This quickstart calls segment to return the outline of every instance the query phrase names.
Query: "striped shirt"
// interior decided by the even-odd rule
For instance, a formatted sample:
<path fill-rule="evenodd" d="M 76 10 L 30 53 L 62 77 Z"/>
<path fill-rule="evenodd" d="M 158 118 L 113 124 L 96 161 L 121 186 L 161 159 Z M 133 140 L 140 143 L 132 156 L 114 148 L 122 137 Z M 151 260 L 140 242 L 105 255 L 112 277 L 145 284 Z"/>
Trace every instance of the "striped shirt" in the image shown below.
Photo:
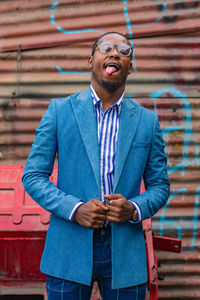
<path fill-rule="evenodd" d="M 117 141 L 119 126 L 119 121 L 121 109 L 121 105 L 123 100 L 123 94 L 120 99 L 107 109 L 105 112 L 103 111 L 102 102 L 99 98 L 94 90 L 91 85 L 92 97 L 94 106 L 96 110 L 97 127 L 98 135 L 98 140 L 100 151 L 100 160 L 101 182 L 101 199 L 104 203 L 104 194 L 113 194 L 113 184 L 114 170 Z"/>
<path fill-rule="evenodd" d="M 115 159 L 117 147 L 117 140 L 118 136 L 120 115 L 122 102 L 123 102 L 124 94 L 111 106 L 104 112 L 102 102 L 91 85 L 91 93 L 96 113 L 97 126 L 98 140 L 100 151 L 100 162 L 101 184 L 101 200 L 105 203 L 104 195 L 113 193 L 113 183 L 114 173 Z M 140 209 L 136 203 L 132 201 L 130 201 L 134 206 L 137 211 L 138 215 L 138 221 L 128 221 L 131 222 L 136 223 L 141 221 L 141 213 Z M 76 204 L 71 213 L 69 219 L 73 220 L 74 215 L 79 206 L 85 203 L 81 201 Z"/>

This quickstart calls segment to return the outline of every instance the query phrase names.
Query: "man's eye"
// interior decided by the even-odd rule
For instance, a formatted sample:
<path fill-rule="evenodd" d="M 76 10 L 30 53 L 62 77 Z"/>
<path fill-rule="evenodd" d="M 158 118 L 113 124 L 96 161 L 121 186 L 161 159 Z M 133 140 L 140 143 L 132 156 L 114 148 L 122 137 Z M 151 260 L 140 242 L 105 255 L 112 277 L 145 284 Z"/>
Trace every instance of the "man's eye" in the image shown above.
<path fill-rule="evenodd" d="M 120 52 L 122 55 L 127 55 L 129 53 L 129 49 L 123 48 L 122 49 L 121 47 Z"/>
<path fill-rule="evenodd" d="M 106 51 L 107 53 L 112 51 L 112 47 L 106 47 L 105 49 L 105 53 Z"/>

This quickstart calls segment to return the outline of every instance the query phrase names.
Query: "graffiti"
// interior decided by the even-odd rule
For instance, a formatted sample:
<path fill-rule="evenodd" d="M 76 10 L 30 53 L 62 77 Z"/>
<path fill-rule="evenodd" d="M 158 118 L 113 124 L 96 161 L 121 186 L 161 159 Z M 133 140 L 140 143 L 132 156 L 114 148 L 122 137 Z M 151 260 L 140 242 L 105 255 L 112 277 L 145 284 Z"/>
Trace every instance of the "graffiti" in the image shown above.
<path fill-rule="evenodd" d="M 130 22 L 128 8 L 127 9 L 128 0 L 122 0 L 123 2 L 123 10 L 129 35 L 130 40 L 131 39 L 133 38 L 133 34 L 132 29 L 133 28 L 144 26 L 149 26 L 153 24 L 158 23 L 162 18 L 167 8 L 167 4 L 165 3 L 161 5 L 160 12 L 160 16 L 157 17 L 154 21 L 150 23 L 138 24 L 133 24 Z M 50 20 L 53 26 L 54 26 L 58 29 L 57 30 L 64 34 L 74 34 L 79 33 L 79 34 L 87 32 L 95 32 L 104 33 L 104 31 L 92 28 L 77 30 L 70 30 L 64 29 L 57 25 L 55 19 L 54 13 L 59 4 L 59 2 L 54 2 L 51 7 L 50 12 Z M 66 71 L 62 70 L 62 68 L 56 65 L 56 69 L 62 74 L 72 74 L 87 75 L 88 73 L 89 72 L 84 72 Z M 133 66 L 133 72 L 136 73 L 137 71 L 135 55 L 134 50 L 134 43 L 132 39 L 131 44 L 132 48 L 133 46 L 133 54 L 132 58 Z"/>
<path fill-rule="evenodd" d="M 131 27 L 131 23 L 129 19 L 127 5 L 127 0 L 125 0 L 123 1 L 124 9 L 124 14 L 126 21 L 126 25 L 128 29 L 129 35 L 130 38 L 132 39 L 133 37 L 133 35 Z M 137 71 L 135 56 L 134 46 L 134 42 L 132 41 L 131 44 L 131 45 L 133 48 L 133 55 L 132 59 L 133 63 L 133 70 L 135 74 Z"/>
<path fill-rule="evenodd" d="M 178 15 L 178 10 L 183 9 L 185 9 L 198 8 L 199 4 L 199 0 L 195 0 L 195 1 L 187 3 L 182 1 L 180 2 L 176 2 L 174 5 L 174 9 L 175 13 L 171 16 L 167 15 L 163 16 L 163 21 L 166 23 L 173 23 L 177 21 Z M 158 5 L 158 10 L 161 11 L 162 11 L 162 5 Z"/>
<path fill-rule="evenodd" d="M 59 3 L 60 2 L 54 2 L 51 7 L 50 13 L 51 11 L 51 16 L 50 18 L 51 22 L 58 30 L 59 31 L 64 34 L 74 34 L 78 33 L 93 32 L 98 32 L 103 33 L 103 31 L 96 29 L 89 28 L 87 29 L 74 30 L 70 30 L 64 29 L 57 25 L 55 21 L 54 12 L 57 7 L 58 7 Z"/>
<path fill-rule="evenodd" d="M 164 16 L 165 11 L 166 13 L 167 8 L 167 4 L 166 2 L 162 4 L 159 5 L 159 9 L 160 15 L 153 21 L 149 23 L 139 24 L 131 24 L 128 14 L 128 7 L 127 9 L 128 0 L 123 0 L 124 12 L 125 17 L 126 19 L 126 23 L 129 30 L 129 34 L 131 31 L 130 39 L 132 36 L 132 31 L 130 30 L 133 26 L 133 28 L 146 26 L 150 26 L 154 24 L 159 22 Z"/>
<path fill-rule="evenodd" d="M 164 0 L 162 4 L 157 4 L 157 9 L 159 13 L 159 17 L 155 17 L 155 20 L 149 23 L 137 24 L 131 23 L 129 15 L 128 4 L 129 0 L 122 0 L 123 6 L 123 12 L 125 19 L 130 39 L 134 38 L 134 29 L 138 27 L 151 26 L 158 23 L 162 20 L 166 23 L 173 23 L 177 20 L 180 9 L 191 9 L 198 8 L 200 0 L 195 0 L 192 2 L 187 3 L 182 1 L 180 2 L 176 2 L 173 7 L 176 14 L 173 14 L 173 16 L 167 15 L 169 9 L 166 0 Z M 56 27 L 58 31 L 64 34 L 79 34 L 93 32 L 98 32 L 102 35 L 105 31 L 94 28 L 88 28 L 84 29 L 72 30 L 65 29 L 56 24 L 55 17 L 55 10 L 59 5 L 59 1 L 53 3 L 50 9 L 50 20 L 52 25 Z M 66 71 L 62 70 L 62 68 L 58 66 L 55 66 L 59 73 L 64 74 L 70 74 L 87 75 L 89 72 L 76 72 L 72 70 Z M 137 69 L 134 48 L 134 44 L 133 39 L 131 42 L 133 49 L 133 59 L 132 57 L 133 65 L 133 72 L 137 74 Z M 182 78 L 178 79 L 182 84 L 183 82 Z M 197 85 L 199 82 L 199 78 L 197 78 Z"/>
<path fill-rule="evenodd" d="M 195 162 L 198 164 L 198 156 L 196 162 L 196 158 L 195 156 L 195 161 L 189 161 L 188 157 L 189 155 L 189 145 L 191 137 L 192 128 L 191 117 L 191 109 L 189 101 L 184 100 L 179 102 L 184 105 L 184 112 L 186 113 L 186 117 L 185 124 L 182 126 L 177 126 L 175 122 L 174 122 L 173 126 L 169 127 L 166 127 L 163 132 L 166 141 L 167 143 L 169 139 L 169 135 L 174 132 L 183 131 L 185 131 L 184 137 L 183 150 L 182 152 L 183 154 L 181 163 L 173 167 L 170 166 L 168 169 L 169 174 L 173 172 L 178 170 L 182 170 L 182 171 L 181 175 L 184 176 L 184 171 L 187 167 Z M 165 89 L 163 90 L 157 91 L 151 94 L 150 97 L 155 99 L 164 94 L 168 93 L 168 96 L 182 98 L 180 99 L 187 98 L 187 95 L 180 92 L 180 91 L 170 88 L 169 89 Z"/>
<path fill-rule="evenodd" d="M 138 24 L 132 24 L 130 21 L 128 9 L 127 4 L 128 4 L 128 0 L 123 0 L 123 4 L 125 20 L 126 20 L 126 25 L 128 29 L 129 34 L 129 38 L 132 39 L 133 37 L 132 27 L 133 28 L 145 26 L 149 26 L 158 22 L 161 20 L 163 15 L 158 16 L 154 21 L 150 23 Z M 134 52 L 133 54 L 133 60 L 132 58 L 133 64 L 133 70 L 135 74 L 137 71 L 135 56 Z M 167 4 L 165 3 L 161 5 L 161 14 L 162 14 L 166 11 L 167 7 Z M 132 46 L 134 50 L 134 44 L 132 40 Z"/>
<path fill-rule="evenodd" d="M 173 190 L 167 202 L 161 212 L 159 229 L 160 227 L 160 235 L 163 236 L 165 231 L 172 232 L 176 231 L 177 233 L 177 238 L 181 239 L 184 232 L 191 232 L 192 230 L 192 237 L 189 245 L 185 248 L 189 247 L 192 251 L 196 246 L 200 246 L 200 242 L 198 239 L 197 234 L 200 228 L 198 218 L 199 218 L 198 211 L 200 207 L 200 186 L 196 189 L 195 194 L 195 201 L 194 206 L 193 217 L 186 216 L 178 217 L 172 217 L 166 216 L 167 209 L 168 209 L 170 205 L 176 197 L 177 195 L 181 195 L 181 201 L 185 201 L 185 199 L 187 195 L 187 190 L 188 189 L 184 188 L 177 190 Z"/>
<path fill-rule="evenodd" d="M 60 2 L 54 2 L 51 7 L 50 12 L 50 20 L 53 25 L 57 28 L 57 30 L 64 34 L 79 34 L 89 32 L 98 32 L 102 34 L 104 32 L 102 31 L 97 29 L 87 28 L 89 29 L 71 30 L 64 29 L 57 25 L 55 21 L 55 15 L 54 17 L 55 9 L 58 7 L 59 3 Z M 77 72 L 72 70 L 66 71 L 64 71 L 61 67 L 57 66 L 56 67 L 56 68 L 60 74 L 64 74 L 81 75 L 87 75 L 91 73 L 89 72 Z"/>
<path fill-rule="evenodd" d="M 179 103 L 183 104 L 183 109 L 185 116 L 185 124 L 181 126 L 177 125 L 175 121 L 173 121 L 173 126 L 168 127 L 164 127 L 163 134 L 167 145 L 169 140 L 169 135 L 176 133 L 180 131 L 184 133 L 182 149 L 182 155 L 181 162 L 173 166 L 172 166 L 168 157 L 168 165 L 169 163 L 168 172 L 170 174 L 180 170 L 181 176 L 185 176 L 185 169 L 192 165 L 200 166 L 200 161 L 199 156 L 197 134 L 192 137 L 192 124 L 191 107 L 189 102 L 187 99 L 187 95 L 174 88 L 168 88 L 156 91 L 149 96 L 154 99 L 154 110 L 157 110 L 156 99 L 162 95 L 167 94 L 172 97 L 179 98 Z M 182 233 L 188 230 L 187 226 L 189 217 L 176 217 L 177 218 L 166 216 L 167 210 L 177 195 L 182 194 L 181 201 L 184 201 L 186 197 L 188 192 L 187 188 L 176 189 L 178 190 L 173 189 L 168 201 L 165 205 L 161 211 L 161 214 L 159 222 L 160 234 L 162 236 L 165 230 L 169 231 L 170 229 L 172 231 L 176 230 L 178 238 L 182 238 Z M 198 212 L 200 205 L 200 187 L 197 187 L 195 193 L 195 199 L 193 216 L 189 222 L 190 230 L 192 229 L 192 238 L 189 246 L 191 250 L 196 246 L 200 246 L 200 242 L 196 242 L 197 233 L 199 229 L 198 226 Z M 195 147 L 195 154 L 193 159 L 189 158 L 189 147 L 190 143 L 193 143 Z M 185 218 L 187 219 L 187 223 L 185 219 Z"/>
<path fill-rule="evenodd" d="M 183 188 L 176 191 L 174 189 L 169 198 L 169 199 L 163 208 L 162 211 L 160 218 L 160 235 L 163 236 L 164 230 L 164 225 L 166 224 L 169 231 L 169 226 L 172 231 L 174 227 L 178 234 L 177 238 L 180 239 L 182 238 L 182 226 L 176 223 L 178 222 L 176 221 L 165 217 L 166 211 L 172 201 L 175 197 L 176 195 L 181 194 L 182 196 L 182 197 L 181 201 L 184 201 L 186 193 L 187 193 L 187 189 Z"/>
<path fill-rule="evenodd" d="M 66 74 L 79 75 L 88 75 L 92 73 L 90 72 L 80 72 L 71 70 L 67 71 L 62 70 L 62 68 L 60 68 L 60 67 L 56 65 L 56 69 L 62 74 Z"/>

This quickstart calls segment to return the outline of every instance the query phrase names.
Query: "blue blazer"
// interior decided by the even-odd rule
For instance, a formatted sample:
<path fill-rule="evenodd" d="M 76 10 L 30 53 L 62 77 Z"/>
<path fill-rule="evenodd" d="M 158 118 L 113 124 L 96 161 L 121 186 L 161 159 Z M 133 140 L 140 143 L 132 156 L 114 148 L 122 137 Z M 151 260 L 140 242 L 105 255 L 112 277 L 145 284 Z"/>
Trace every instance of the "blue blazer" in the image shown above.
<path fill-rule="evenodd" d="M 36 131 L 35 140 L 24 170 L 23 183 L 26 190 L 32 198 L 44 208 L 52 213 L 41 263 L 41 271 L 50 275 L 88 285 L 91 281 L 93 264 L 93 230 L 83 227 L 76 223 L 68 220 L 74 205 L 81 200 L 86 202 L 93 198 L 100 200 L 100 163 L 96 116 L 89 88 L 84 92 L 73 95 L 63 99 L 52 99 L 39 127 Z M 114 183 L 114 193 L 119 193 L 128 199 L 135 201 L 141 209 L 142 219 L 151 218 L 164 204 L 167 200 L 169 195 L 169 182 L 166 170 L 166 156 L 164 152 L 164 143 L 158 120 L 157 114 L 144 108 L 135 102 L 124 98 L 121 111 L 115 164 Z M 112 288 L 121 288 L 144 283 L 147 279 L 146 254 L 142 223 L 133 224 L 127 221 L 123 223 L 111 223 L 112 229 Z M 56 153 L 58 153 L 58 175 L 57 186 L 48 180 L 52 172 Z M 143 178 L 144 180 L 146 191 L 140 195 L 140 185 Z"/>

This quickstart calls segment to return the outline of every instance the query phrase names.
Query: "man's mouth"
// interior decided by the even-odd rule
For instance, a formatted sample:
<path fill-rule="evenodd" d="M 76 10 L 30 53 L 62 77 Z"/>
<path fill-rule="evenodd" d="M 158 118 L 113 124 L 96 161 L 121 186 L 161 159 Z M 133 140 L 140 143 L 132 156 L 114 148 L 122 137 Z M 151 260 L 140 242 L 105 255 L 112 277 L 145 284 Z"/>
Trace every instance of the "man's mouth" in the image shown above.
<path fill-rule="evenodd" d="M 111 75 L 119 70 L 119 66 L 113 63 L 109 63 L 111 64 L 108 64 L 105 66 L 106 74 Z"/>

